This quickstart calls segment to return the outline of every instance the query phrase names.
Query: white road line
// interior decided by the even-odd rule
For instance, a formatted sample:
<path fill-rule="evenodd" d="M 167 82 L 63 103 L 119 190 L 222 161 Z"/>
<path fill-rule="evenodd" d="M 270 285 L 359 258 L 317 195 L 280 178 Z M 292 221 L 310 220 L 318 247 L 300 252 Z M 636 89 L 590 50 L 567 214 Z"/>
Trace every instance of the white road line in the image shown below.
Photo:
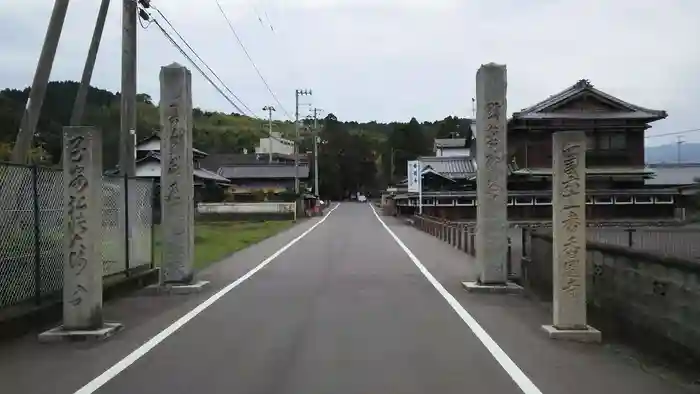
<path fill-rule="evenodd" d="M 332 212 L 340 206 L 340 202 L 318 222 L 278 250 L 255 267 L 239 278 L 235 281 L 223 288 L 156 335 L 118 362 L 74 393 L 77 394 L 92 394 L 154 348 L 160 343 L 174 333 L 180 328 L 232 290 L 248 279 L 320 225 L 329 217 Z"/>
<path fill-rule="evenodd" d="M 543 394 L 540 390 L 524 373 L 481 326 L 426 268 L 420 261 L 411 251 L 385 223 L 377 213 L 373 206 L 371 207 L 375 216 L 394 240 L 403 250 L 422 273 L 466 324 L 521 390 L 524 394 Z"/>

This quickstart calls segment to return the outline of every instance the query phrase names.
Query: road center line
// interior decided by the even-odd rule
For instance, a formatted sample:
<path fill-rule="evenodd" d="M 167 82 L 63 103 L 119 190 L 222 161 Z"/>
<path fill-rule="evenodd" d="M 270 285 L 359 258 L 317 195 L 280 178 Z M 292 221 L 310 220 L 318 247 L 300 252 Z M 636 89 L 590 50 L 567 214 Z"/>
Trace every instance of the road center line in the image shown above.
<path fill-rule="evenodd" d="M 75 394 L 92 394 L 154 348 L 160 343 L 174 333 L 180 328 L 232 290 L 251 277 L 292 246 L 307 235 L 326 220 L 334 210 L 340 206 L 339 202 L 335 207 L 328 212 L 321 220 L 285 245 L 235 281 L 223 288 L 150 339 L 97 377 L 75 392 Z"/>
<path fill-rule="evenodd" d="M 453 309 L 481 342 L 521 390 L 524 394 L 543 394 L 540 390 L 524 373 L 481 326 L 426 268 L 412 252 L 385 223 L 377 213 L 373 206 L 370 205 L 375 216 L 384 228 L 391 236 L 394 240 L 403 250 L 426 278 Z"/>

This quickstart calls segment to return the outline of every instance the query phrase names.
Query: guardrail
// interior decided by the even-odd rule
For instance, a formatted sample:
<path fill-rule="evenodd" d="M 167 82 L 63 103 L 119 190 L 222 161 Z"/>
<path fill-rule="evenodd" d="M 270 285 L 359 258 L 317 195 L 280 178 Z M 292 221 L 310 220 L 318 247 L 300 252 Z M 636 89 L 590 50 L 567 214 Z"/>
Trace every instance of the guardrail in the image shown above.
<path fill-rule="evenodd" d="M 436 237 L 457 249 L 462 251 L 473 257 L 477 257 L 475 244 L 476 236 L 476 228 L 474 223 L 465 223 L 453 222 L 425 216 L 415 215 L 409 219 L 411 224 L 418 229 Z M 521 261 L 523 246 L 523 232 L 521 227 L 514 226 L 509 229 L 507 267 L 509 279 L 518 282 L 521 275 Z"/>

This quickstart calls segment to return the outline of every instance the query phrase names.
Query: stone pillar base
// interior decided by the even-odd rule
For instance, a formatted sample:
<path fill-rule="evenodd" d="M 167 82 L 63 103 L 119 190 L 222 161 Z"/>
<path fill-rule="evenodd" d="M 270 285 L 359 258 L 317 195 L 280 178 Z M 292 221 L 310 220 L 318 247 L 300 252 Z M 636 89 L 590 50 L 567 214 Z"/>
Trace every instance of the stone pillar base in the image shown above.
<path fill-rule="evenodd" d="M 542 328 L 551 339 L 556 339 L 587 343 L 601 343 L 602 339 L 602 333 L 598 330 L 590 326 L 583 329 L 559 329 L 551 325 L 543 325 Z"/>
<path fill-rule="evenodd" d="M 463 282 L 462 285 L 468 292 L 479 293 L 511 294 L 522 294 L 524 288 L 512 282 L 507 282 L 503 284 L 484 284 L 477 282 Z"/>
<path fill-rule="evenodd" d="M 183 295 L 197 293 L 201 292 L 205 288 L 211 283 L 208 281 L 197 281 L 191 284 L 156 284 L 149 286 L 144 289 L 144 293 L 148 295 L 155 295 L 170 294 Z"/>
<path fill-rule="evenodd" d="M 103 327 L 95 330 L 65 330 L 63 326 L 59 326 L 50 330 L 43 332 L 38 335 L 38 341 L 42 343 L 49 343 L 67 341 L 85 341 L 89 340 L 94 341 L 101 341 L 106 339 L 123 329 L 123 325 L 120 323 L 104 323 Z"/>

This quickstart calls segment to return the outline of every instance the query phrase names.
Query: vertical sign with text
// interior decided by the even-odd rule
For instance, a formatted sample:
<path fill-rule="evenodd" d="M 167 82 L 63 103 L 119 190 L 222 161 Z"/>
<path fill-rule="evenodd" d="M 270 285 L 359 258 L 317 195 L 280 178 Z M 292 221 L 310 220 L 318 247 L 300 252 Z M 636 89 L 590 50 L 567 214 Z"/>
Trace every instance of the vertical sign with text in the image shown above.
<path fill-rule="evenodd" d="M 407 161 L 408 171 L 407 170 L 408 178 L 408 192 L 419 192 L 421 187 L 421 177 L 422 167 L 421 162 L 417 160 Z"/>

